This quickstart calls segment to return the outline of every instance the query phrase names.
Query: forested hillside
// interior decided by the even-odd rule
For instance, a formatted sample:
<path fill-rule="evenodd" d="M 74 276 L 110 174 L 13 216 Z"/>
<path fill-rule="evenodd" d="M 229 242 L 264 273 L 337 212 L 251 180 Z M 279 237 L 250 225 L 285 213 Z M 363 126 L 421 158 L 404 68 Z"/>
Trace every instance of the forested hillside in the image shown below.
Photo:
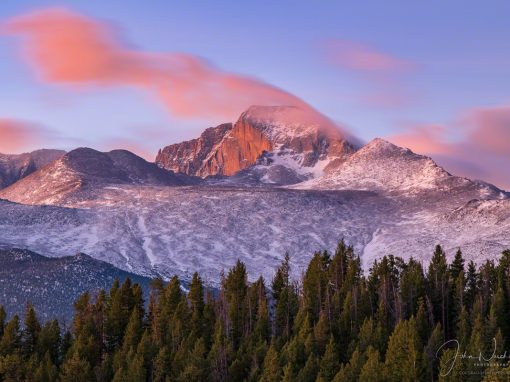
<path fill-rule="evenodd" d="M 208 291 L 199 275 L 195 273 L 188 290 L 184 290 L 177 276 L 166 283 L 158 279 L 152 282 L 149 302 L 144 302 L 142 288 L 128 279 L 121 285 L 116 281 L 108 293 L 84 294 L 74 304 L 75 314 L 71 327 L 65 328 L 56 321 L 40 323 L 32 306 L 27 306 L 22 320 L 17 316 L 6 318 L 4 311 L 0 311 L 0 375 L 2 381 L 187 381 L 301 381 L 305 382 L 354 381 L 503 381 L 510 376 L 505 348 L 510 345 L 510 251 L 504 251 L 497 263 L 488 261 L 478 267 L 472 262 L 465 264 L 460 249 L 450 263 L 441 247 L 437 246 L 427 269 L 413 259 L 406 262 L 395 256 L 382 257 L 366 274 L 361 268 L 360 260 L 351 248 L 340 242 L 334 254 L 324 252 L 315 254 L 299 282 L 289 279 L 289 260 L 286 256 L 272 279 L 248 283 L 246 266 L 240 261 L 223 276 L 220 291 Z"/>

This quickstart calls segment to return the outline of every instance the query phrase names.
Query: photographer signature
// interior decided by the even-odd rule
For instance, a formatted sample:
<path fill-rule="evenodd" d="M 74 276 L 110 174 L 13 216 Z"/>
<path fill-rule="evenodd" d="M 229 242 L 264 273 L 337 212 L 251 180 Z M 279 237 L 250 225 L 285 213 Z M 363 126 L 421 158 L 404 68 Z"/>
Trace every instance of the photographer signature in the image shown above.
<path fill-rule="evenodd" d="M 497 348 L 497 343 L 494 337 L 492 341 L 493 345 L 490 355 L 485 353 L 481 351 L 477 354 L 468 354 L 467 351 L 460 353 L 460 344 L 458 340 L 454 339 L 447 341 L 441 345 L 438 349 L 436 353 L 436 358 L 439 358 L 439 353 L 444 349 L 453 345 L 453 349 L 455 349 L 454 356 L 450 358 L 445 360 L 446 371 L 439 374 L 442 376 L 446 376 L 450 374 L 458 360 L 476 360 L 480 362 L 488 362 L 496 360 L 501 360 L 510 359 L 510 355 L 505 349 L 505 353 L 496 354 Z"/>

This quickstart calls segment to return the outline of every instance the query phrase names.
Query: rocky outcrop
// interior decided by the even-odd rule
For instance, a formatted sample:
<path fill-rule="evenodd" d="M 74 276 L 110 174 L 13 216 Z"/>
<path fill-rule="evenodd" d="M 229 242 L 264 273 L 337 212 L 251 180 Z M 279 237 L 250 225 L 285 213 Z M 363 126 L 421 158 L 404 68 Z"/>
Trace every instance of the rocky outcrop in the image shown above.
<path fill-rule="evenodd" d="M 329 161 L 324 167 L 346 159 L 355 149 L 344 139 L 340 131 L 324 118 L 318 118 L 316 114 L 294 107 L 286 106 L 280 107 L 252 106 L 240 116 L 235 124 L 226 124 L 208 129 L 197 139 L 171 145 L 159 151 L 155 161 L 160 167 L 177 172 L 203 177 L 218 175 L 230 176 L 255 165 L 271 165 L 283 156 L 290 159 L 289 166 L 297 168 L 311 169 L 320 161 Z"/>
<path fill-rule="evenodd" d="M 27 176 L 65 154 L 65 151 L 43 149 L 28 153 L 11 155 L 5 154 L 0 154 L 0 189 L 4 188 Z"/>
<path fill-rule="evenodd" d="M 179 173 L 183 173 L 193 175 L 197 175 L 201 173 L 204 159 L 214 150 L 223 139 L 227 133 L 231 131 L 233 126 L 230 122 L 216 127 L 211 127 L 205 130 L 199 138 L 168 146 L 162 149 L 160 149 L 156 158 L 156 163 L 161 167 Z"/>

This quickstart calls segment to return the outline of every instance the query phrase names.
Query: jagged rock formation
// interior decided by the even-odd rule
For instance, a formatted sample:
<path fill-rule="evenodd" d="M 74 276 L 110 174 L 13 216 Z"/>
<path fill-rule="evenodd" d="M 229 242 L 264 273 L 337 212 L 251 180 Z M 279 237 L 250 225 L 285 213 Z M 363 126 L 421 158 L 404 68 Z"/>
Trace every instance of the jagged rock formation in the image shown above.
<path fill-rule="evenodd" d="M 308 111 L 289 106 L 283 107 L 252 106 L 240 116 L 235 124 L 226 124 L 208 129 L 197 139 L 168 146 L 158 152 L 156 163 L 163 168 L 177 172 L 204 177 L 216 175 L 230 176 L 258 164 L 259 179 L 268 183 L 278 183 L 283 184 L 294 183 L 308 178 L 343 161 L 355 150 L 343 137 L 340 131 L 328 121 Z M 288 170 L 282 173 L 282 167 Z"/>
<path fill-rule="evenodd" d="M 0 154 L 0 189 L 4 188 L 27 176 L 51 162 L 65 154 L 65 151 L 57 150 L 42 149 L 29 153 L 11 155 L 5 154 Z"/>

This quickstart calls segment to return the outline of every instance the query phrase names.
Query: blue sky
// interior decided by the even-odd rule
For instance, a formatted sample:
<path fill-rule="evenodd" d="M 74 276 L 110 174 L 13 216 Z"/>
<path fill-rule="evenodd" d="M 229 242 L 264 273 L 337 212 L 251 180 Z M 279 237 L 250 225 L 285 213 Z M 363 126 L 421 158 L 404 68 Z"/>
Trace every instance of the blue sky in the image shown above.
<path fill-rule="evenodd" d="M 390 137 L 410 131 L 418 126 L 439 125 L 446 127 L 440 142 L 451 145 L 467 139 L 461 126 L 464 117 L 481 108 L 505 107 L 510 104 L 509 90 L 510 86 L 510 2 L 440 1 L 419 2 L 399 1 L 314 2 L 310 1 L 247 2 L 229 1 L 150 1 L 89 1 L 84 2 L 68 1 L 32 1 L 3 3 L 0 8 L 0 23 L 33 11 L 62 7 L 114 28 L 116 36 L 130 49 L 147 52 L 180 52 L 195 55 L 224 71 L 253 77 L 294 94 L 365 141 L 377 136 Z M 0 34 L 0 119 L 18 120 L 46 128 L 57 133 L 49 143 L 66 149 L 83 145 L 105 149 L 122 140 L 139 144 L 149 156 L 163 145 L 195 137 L 206 127 L 225 122 L 222 118 L 183 117 L 173 114 L 150 93 L 130 86 L 88 86 L 81 88 L 41 80 L 20 53 L 20 42 L 17 36 Z M 332 62 L 329 56 L 331 42 L 347 41 L 386 56 L 412 64 L 412 70 L 373 73 Z M 35 149 L 30 144 L 17 150 Z M 390 105 L 380 101 L 398 99 Z M 376 94 L 378 101 L 366 101 Z"/>

